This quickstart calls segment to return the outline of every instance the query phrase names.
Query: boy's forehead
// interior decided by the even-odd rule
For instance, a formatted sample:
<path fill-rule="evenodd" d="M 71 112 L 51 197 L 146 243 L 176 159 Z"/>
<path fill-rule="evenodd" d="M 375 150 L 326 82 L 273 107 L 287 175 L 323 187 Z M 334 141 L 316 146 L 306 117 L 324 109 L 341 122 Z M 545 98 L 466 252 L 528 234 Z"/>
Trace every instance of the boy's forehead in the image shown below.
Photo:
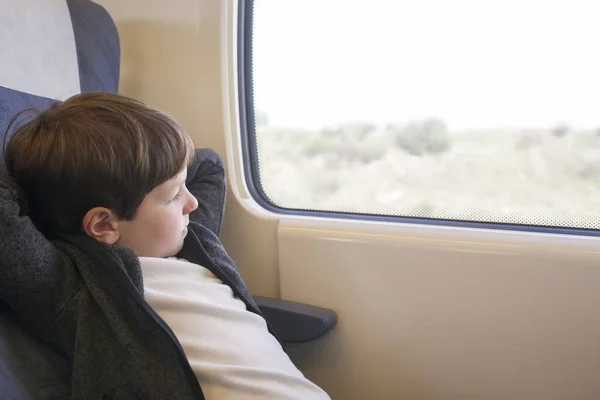
<path fill-rule="evenodd" d="M 187 171 L 182 171 L 175 176 L 159 185 L 152 190 L 152 193 L 159 195 L 164 192 L 165 193 L 169 192 L 180 186 L 185 182 L 187 175 Z"/>
<path fill-rule="evenodd" d="M 175 176 L 166 182 L 165 183 L 165 184 L 169 184 L 169 186 L 174 187 L 181 186 L 185 181 L 187 177 L 187 169 L 184 169 Z"/>

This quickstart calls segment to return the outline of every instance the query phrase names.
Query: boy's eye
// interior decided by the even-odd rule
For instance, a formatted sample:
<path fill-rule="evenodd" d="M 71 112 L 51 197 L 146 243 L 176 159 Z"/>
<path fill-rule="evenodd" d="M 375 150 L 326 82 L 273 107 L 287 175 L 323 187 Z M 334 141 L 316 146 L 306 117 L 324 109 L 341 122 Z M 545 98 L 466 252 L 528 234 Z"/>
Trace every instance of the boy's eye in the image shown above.
<path fill-rule="evenodd" d="M 171 202 L 174 201 L 178 200 L 181 196 L 181 191 L 179 191 L 171 200 Z"/>

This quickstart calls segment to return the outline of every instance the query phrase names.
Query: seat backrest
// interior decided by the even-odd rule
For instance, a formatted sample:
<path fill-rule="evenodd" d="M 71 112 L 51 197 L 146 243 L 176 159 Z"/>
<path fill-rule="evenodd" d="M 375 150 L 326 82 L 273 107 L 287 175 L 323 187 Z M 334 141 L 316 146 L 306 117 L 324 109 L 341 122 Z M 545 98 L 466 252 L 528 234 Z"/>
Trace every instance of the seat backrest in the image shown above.
<path fill-rule="evenodd" d="M 120 53 L 119 40 L 115 24 L 105 9 L 89 0 L 20 0 L 0 2 L 0 149 L 4 139 L 8 123 L 17 112 L 30 107 L 45 109 L 55 102 L 64 100 L 77 93 L 95 91 L 118 92 Z M 34 336 L 23 329 L 4 305 L 0 301 L 0 399 L 57 399 L 68 397 L 70 370 L 65 356 L 36 340 Z M 5 171 L 3 155 L 0 150 L 0 173 Z"/>
<path fill-rule="evenodd" d="M 5 133 L 8 122 L 20 110 L 31 107 L 43 109 L 56 101 L 62 101 L 75 94 L 82 92 L 118 92 L 120 56 L 119 38 L 115 24 L 105 9 L 89 0 L 20 0 L 0 3 L 0 144 Z M 0 169 L 5 165 L 0 153 Z"/>

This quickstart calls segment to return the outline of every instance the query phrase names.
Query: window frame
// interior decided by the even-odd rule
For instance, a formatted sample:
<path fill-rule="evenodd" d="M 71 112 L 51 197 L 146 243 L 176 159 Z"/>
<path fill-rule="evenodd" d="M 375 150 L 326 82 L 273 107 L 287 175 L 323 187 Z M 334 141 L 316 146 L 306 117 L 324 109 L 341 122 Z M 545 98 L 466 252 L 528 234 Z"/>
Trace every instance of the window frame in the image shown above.
<path fill-rule="evenodd" d="M 237 11 L 237 35 L 236 39 L 239 121 L 242 157 L 242 164 L 246 186 L 250 195 L 258 205 L 270 212 L 281 215 L 312 218 L 328 218 L 363 221 L 383 222 L 401 224 L 417 224 L 434 226 L 509 231 L 582 236 L 600 237 L 600 230 L 585 228 L 562 227 L 547 225 L 532 225 L 479 221 L 446 219 L 378 214 L 358 213 L 338 211 L 286 208 L 273 203 L 263 188 L 261 183 L 255 117 L 253 75 L 253 48 L 254 0 L 237 0 Z"/>

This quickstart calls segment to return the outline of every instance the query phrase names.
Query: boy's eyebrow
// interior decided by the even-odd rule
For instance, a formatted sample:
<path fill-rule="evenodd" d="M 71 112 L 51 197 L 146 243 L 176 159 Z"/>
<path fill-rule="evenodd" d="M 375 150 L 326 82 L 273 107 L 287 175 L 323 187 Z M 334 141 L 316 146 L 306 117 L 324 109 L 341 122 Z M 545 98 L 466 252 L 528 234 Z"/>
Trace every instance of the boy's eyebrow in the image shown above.
<path fill-rule="evenodd" d="M 181 186 L 186 182 L 187 178 L 187 174 L 184 174 L 181 178 L 177 180 L 176 185 L 177 187 Z"/>
<path fill-rule="evenodd" d="M 171 180 L 165 190 L 172 191 L 176 189 L 179 189 L 185 182 L 187 178 L 187 175 L 182 176 L 184 177 L 179 178 L 176 180 Z"/>

